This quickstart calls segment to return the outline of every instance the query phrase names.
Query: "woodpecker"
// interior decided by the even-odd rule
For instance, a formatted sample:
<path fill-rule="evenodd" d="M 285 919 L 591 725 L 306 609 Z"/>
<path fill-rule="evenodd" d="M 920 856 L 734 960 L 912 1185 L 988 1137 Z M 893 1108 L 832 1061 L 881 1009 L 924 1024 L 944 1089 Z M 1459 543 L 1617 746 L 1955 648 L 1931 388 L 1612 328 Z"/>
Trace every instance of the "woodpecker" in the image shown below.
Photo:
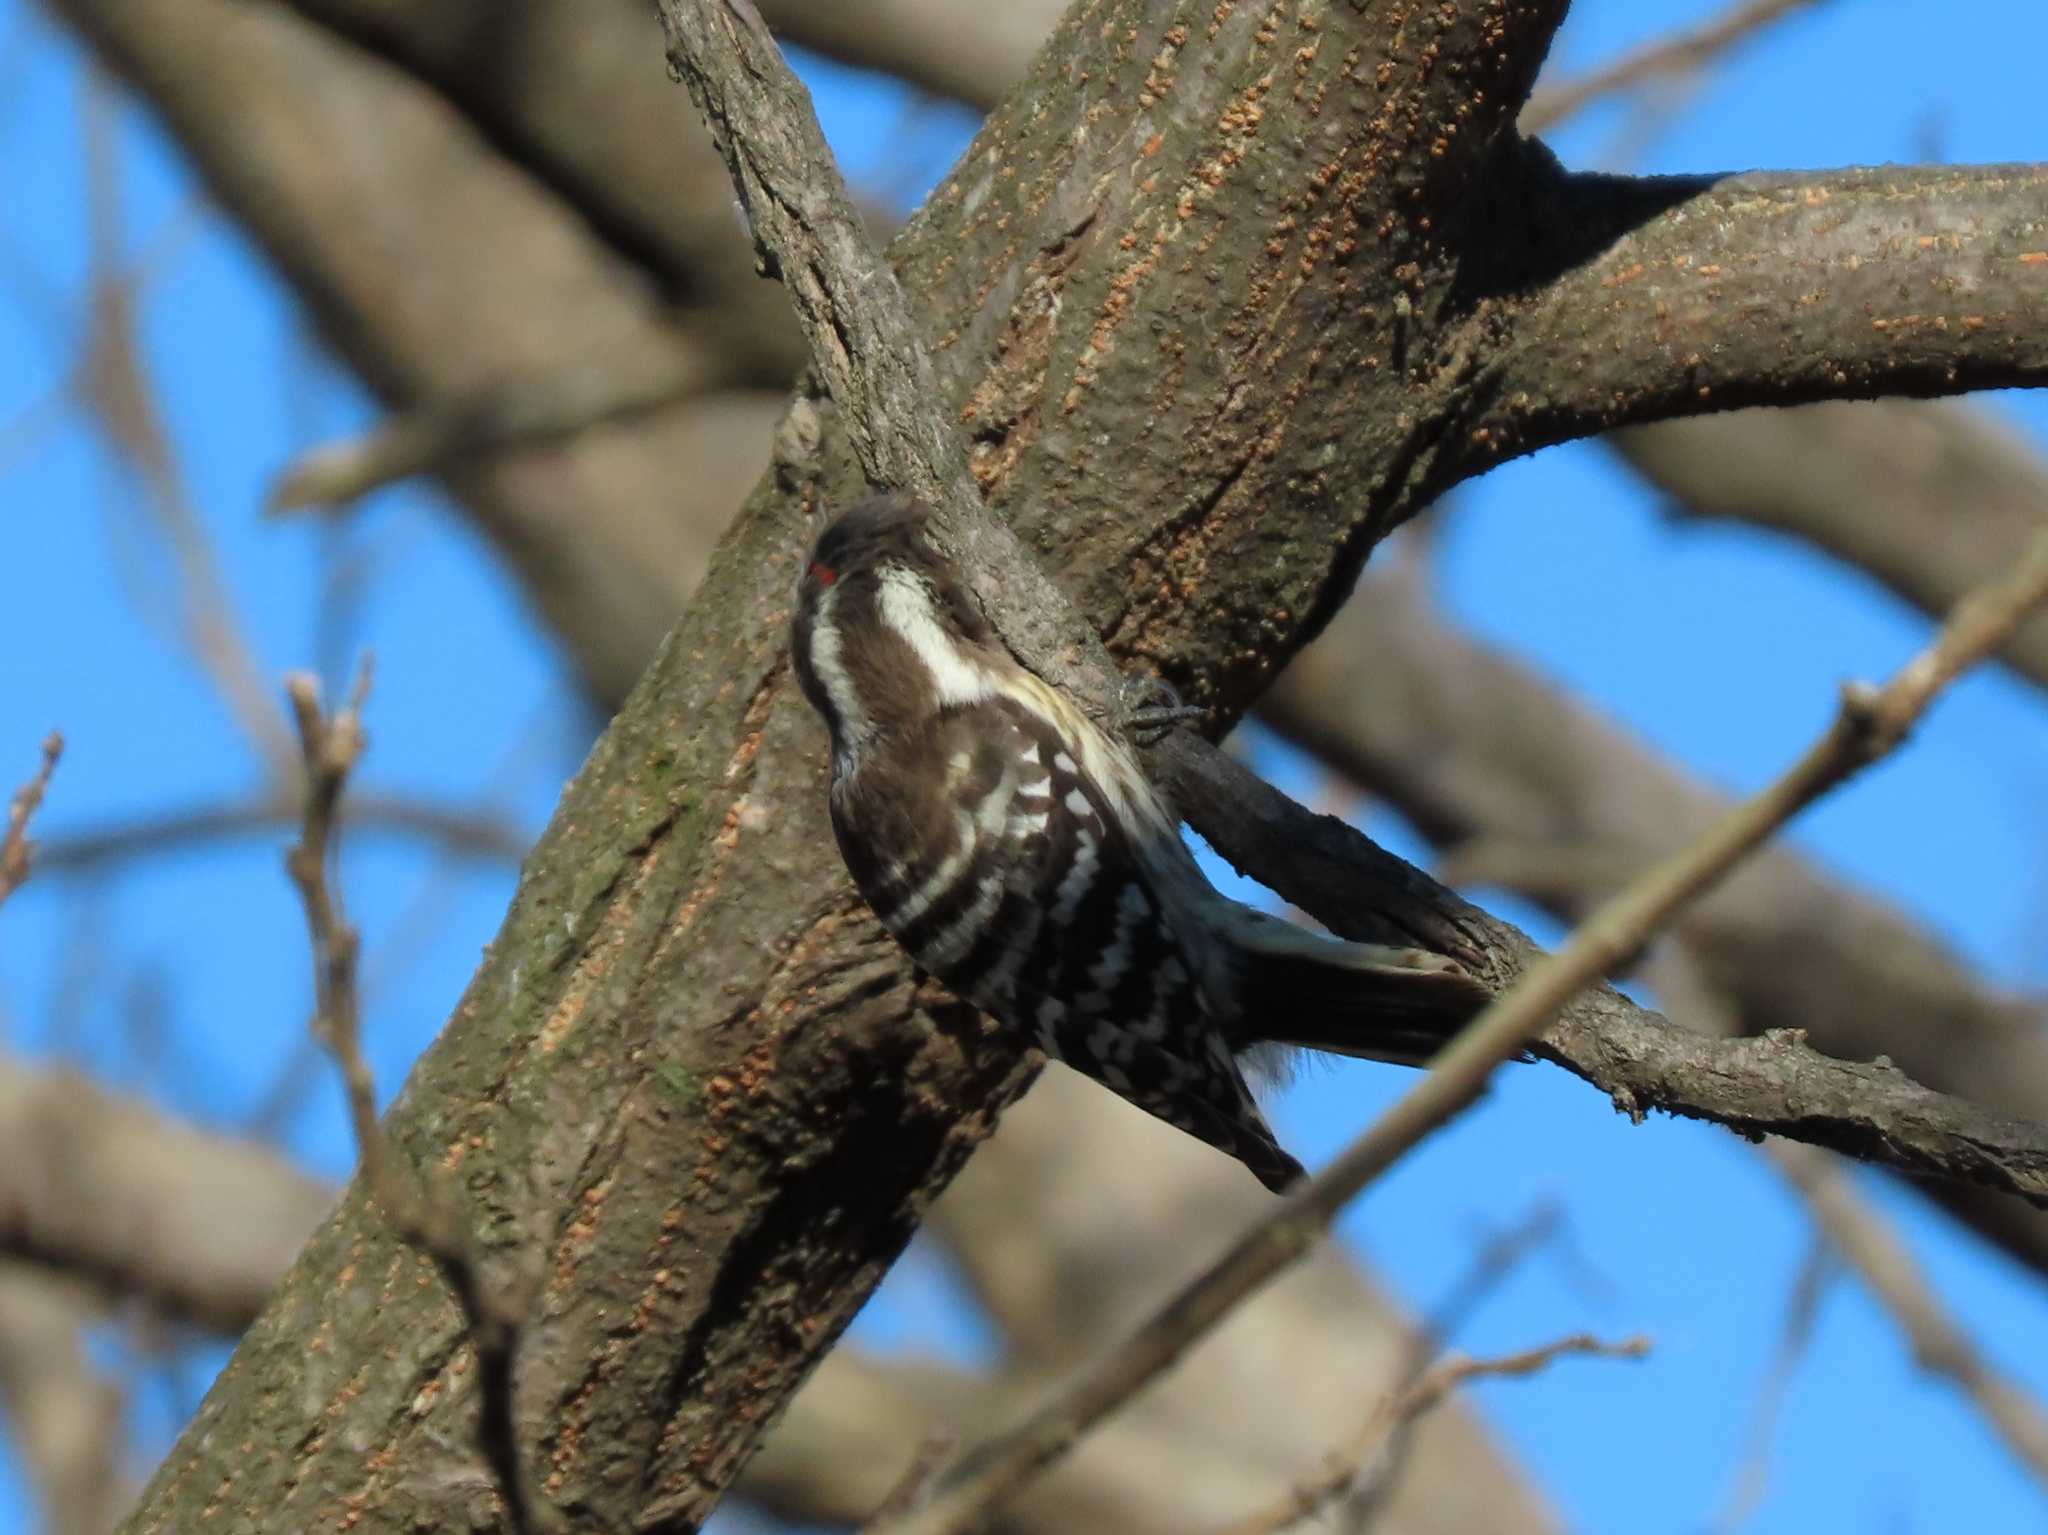
<path fill-rule="evenodd" d="M 818 535 L 800 581 L 790 641 L 795 674 L 831 735 L 830 813 L 838 844 L 858 890 L 915 962 L 960 996 L 1138 1106 L 1236 1158 L 1276 1193 L 1304 1175 L 1279 1145 L 1251 1094 L 1238 1057 L 1265 1045 L 1302 1046 L 1420 1065 L 1489 995 L 1451 959 L 1427 951 L 1353 943 L 1317 935 L 1222 896 L 1205 879 L 1180 836 L 1178 820 L 1117 727 L 1103 724 L 1019 663 L 991 627 L 964 577 L 927 539 L 929 509 L 906 495 L 886 495 L 854 503 Z"/>

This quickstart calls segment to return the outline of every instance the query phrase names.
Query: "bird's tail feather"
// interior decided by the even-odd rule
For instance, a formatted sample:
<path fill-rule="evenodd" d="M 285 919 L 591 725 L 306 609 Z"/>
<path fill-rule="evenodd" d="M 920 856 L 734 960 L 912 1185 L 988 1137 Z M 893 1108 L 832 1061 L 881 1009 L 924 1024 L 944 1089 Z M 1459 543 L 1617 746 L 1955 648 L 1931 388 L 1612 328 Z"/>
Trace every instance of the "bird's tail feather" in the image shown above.
<path fill-rule="evenodd" d="M 1242 1044 L 1273 1043 L 1411 1065 L 1423 1065 L 1493 997 L 1489 989 L 1447 957 L 1428 951 L 1334 940 L 1274 919 L 1247 926 L 1239 935 L 1246 1012 L 1236 1021 Z"/>

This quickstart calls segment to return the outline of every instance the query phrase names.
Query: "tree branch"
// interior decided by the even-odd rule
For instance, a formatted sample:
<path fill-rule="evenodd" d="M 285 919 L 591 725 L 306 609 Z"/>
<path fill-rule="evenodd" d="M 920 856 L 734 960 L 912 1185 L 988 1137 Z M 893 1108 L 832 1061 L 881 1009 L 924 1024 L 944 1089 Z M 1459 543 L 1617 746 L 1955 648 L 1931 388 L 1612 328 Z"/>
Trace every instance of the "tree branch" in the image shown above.
<path fill-rule="evenodd" d="M 214 1135 L 171 1118 L 152 1107 L 106 1092 L 67 1072 L 41 1072 L 0 1059 L 0 1253 L 79 1277 L 115 1296 L 130 1296 L 172 1318 L 231 1334 L 248 1325 L 313 1227 L 333 1204 L 333 1190 L 293 1170 L 271 1149 Z"/>
<path fill-rule="evenodd" d="M 2015 572 L 1966 599 L 1934 642 L 1881 688 L 1846 687 L 1833 727 L 1778 780 L 1733 810 L 1698 840 L 1664 860 L 1587 917 L 1558 952 L 1535 963 L 1437 1055 L 1426 1075 L 1328 1167 L 1285 1199 L 1215 1264 L 1067 1389 L 1021 1424 L 964 1458 L 962 1473 L 913 1518 L 888 1527 L 888 1535 L 962 1535 L 973 1530 L 1081 1436 L 1159 1376 L 1224 1316 L 1321 1240 L 1340 1209 L 1425 1137 L 1476 1099 L 1494 1068 L 1517 1052 L 1574 993 L 1638 950 L 1661 925 L 1812 802 L 1893 750 L 1903 741 L 1942 688 L 2002 641 L 2029 611 L 2048 598 L 2048 533 L 2043 533 Z M 2035 1195 L 2048 1204 L 2048 1137 L 2036 1137 Z"/>
<path fill-rule="evenodd" d="M 1978 1103 L 2016 1119 L 2048 1124 L 2048 1047 L 2038 1003 L 1988 987 L 1919 924 L 1828 876 L 1783 844 L 1764 851 L 1677 925 L 1676 934 L 1714 992 L 1727 999 L 1745 1032 L 1777 1036 L 1774 1045 L 1731 1048 L 1640 1023 L 1641 1012 L 1615 993 L 1599 1011 L 1594 993 L 1569 1008 L 1547 1044 L 1629 1111 L 1682 1096 L 1672 1086 L 1752 1081 L 1726 1105 L 1754 1133 L 1793 1106 L 1766 1083 L 1783 1061 L 1811 1059 L 1790 1046 L 1801 1030 L 1831 1062 L 1824 1068 L 1844 1106 L 1879 1103 L 1908 1084 L 1880 1066 L 1837 1080 L 1838 1063 L 1890 1058 L 1912 1079 L 1961 1100 L 1941 1110 L 1944 1123 Z M 1406 570 L 1371 577 L 1319 642 L 1300 655 L 1261 704 L 1264 721 L 1388 801 L 1438 845 L 1458 850 L 1482 842 L 1605 850 L 1603 881 L 1568 890 L 1522 887 L 1570 923 L 1676 839 L 1691 839 L 1724 814 L 1729 801 L 1689 779 L 1528 669 L 1478 644 L 1434 615 Z M 1376 872 L 1392 861 L 1380 853 L 1346 855 L 1356 835 L 1279 800 L 1250 813 L 1225 795 L 1197 821 L 1212 839 L 1257 834 L 1246 847 L 1223 849 L 1297 904 L 1359 937 L 1345 874 L 1347 856 Z M 1918 1186 L 2030 1265 L 2048 1270 L 2048 1218 L 1990 1189 L 1947 1181 Z M 1471 928 L 1478 973 L 1511 974 L 1525 939 L 1447 894 L 1452 925 Z M 1838 1150 L 1882 1139 L 1879 1119 Z M 1277 861 L 1272 848 L 1298 844 L 1291 861 Z M 1418 903 L 1426 915 L 1436 898 L 1426 888 Z M 1695 1034 L 1712 1028 L 1679 1012 Z"/>
<path fill-rule="evenodd" d="M 1530 1049 L 1599 1088 L 1633 1118 L 1655 1109 L 1717 1123 L 1746 1136 L 1775 1133 L 1842 1151 L 1905 1172 L 1999 1189 L 2048 1206 L 2048 1147 L 2042 1125 L 1925 1088 L 1883 1060 L 1867 1063 L 1840 1060 L 1813 1051 L 1796 1031 L 1773 1032 L 1759 1039 L 1724 1040 L 1682 1031 L 1603 984 L 1573 997 Z M 1302 808 L 1223 754 L 1188 750 L 1175 743 L 1169 761 L 1181 810 L 1222 856 L 1345 937 L 1429 945 L 1501 986 L 1513 985 L 1541 956 L 1527 936 L 1386 853 L 1344 822 Z"/>
<path fill-rule="evenodd" d="M 964 452 L 949 424 L 930 407 L 937 394 L 930 359 L 919 339 L 904 290 L 862 226 L 811 110 L 809 93 L 788 69 L 751 0 L 658 0 L 671 68 L 689 88 L 727 165 L 764 272 L 783 282 L 811 348 L 813 367 L 836 406 L 856 455 L 874 483 L 909 490 L 940 509 L 966 510 L 974 503 Z"/>
<path fill-rule="evenodd" d="M 1544 232 L 1506 261 L 1522 264 L 1517 277 L 1476 274 L 1509 337 L 1479 390 L 1470 428 L 1476 443 L 1507 455 L 1633 423 L 1734 408 L 2042 384 L 2048 377 L 2048 240 L 2039 223 L 2048 193 L 2048 166 L 1930 167 L 1639 181 L 1590 176 L 1561 177 L 1532 159 L 1522 168 L 1530 183 L 1510 191 Z"/>
<path fill-rule="evenodd" d="M 774 292 L 754 281 L 753 257 L 733 224 L 726 172 L 700 134 L 692 112 L 651 56 L 647 6 L 634 0 L 524 0 L 514 8 L 484 0 L 439 0 L 430 8 L 372 0 L 289 0 L 300 16 L 423 82 L 462 115 L 471 128 L 599 237 L 617 258 L 645 271 L 707 340 L 707 365 L 723 384 L 781 389 L 806 360 L 796 327 Z"/>
<path fill-rule="evenodd" d="M 762 0 L 761 12 L 777 33 L 800 46 L 856 66 L 896 75 L 923 89 L 986 109 L 1003 98 L 1067 9 L 1062 0 L 1014 0 L 997 8 L 962 0 L 864 0 L 851 6 L 840 0 Z"/>
<path fill-rule="evenodd" d="M 1013 1086 L 974 1018 L 916 1007 L 898 955 L 852 902 L 824 847 L 818 728 L 789 690 L 778 657 L 807 499 L 833 500 L 853 483 L 828 416 L 814 464 L 758 494 L 718 556 L 715 576 L 571 790 L 463 1007 L 419 1069 L 389 1129 L 413 1160 L 458 1165 L 489 1243 L 550 1252 L 550 1289 L 524 1375 L 542 1383 L 522 1426 L 554 1499 L 625 1526 L 653 1511 L 672 1526 L 698 1522 L 802 1372 L 834 1336 Z M 1456 389 L 1396 362 L 1431 354 L 1460 262 L 1435 236 L 1520 101 L 1561 5 L 1444 7 L 1397 31 L 1332 8 L 1319 39 L 1265 31 L 1258 13 L 1107 1 L 1062 31 L 1029 82 L 896 247 L 936 369 L 932 413 L 969 420 L 978 485 L 1039 549 L 1060 551 L 1091 621 L 1123 654 L 1154 659 L 1227 719 L 1306 632 L 1373 540 L 1444 484 L 1469 446 L 1443 423 Z M 228 1486 L 223 1516 L 306 1522 L 364 1508 L 397 1526 L 492 1517 L 448 1475 L 472 1389 L 450 1370 L 462 1322 L 365 1214 L 360 1195 L 316 1238 L 157 1480 L 139 1525 L 176 1529 L 197 1495 Z M 206 0 L 124 0 L 96 22 L 165 32 L 205 41 Z M 250 1436 L 303 1449 L 271 1460 L 229 1460 Z M 576 526 L 580 487 L 555 479 L 557 526 Z M 218 54 L 176 78 L 229 81 Z M 641 629 L 615 614 L 603 638 Z"/>

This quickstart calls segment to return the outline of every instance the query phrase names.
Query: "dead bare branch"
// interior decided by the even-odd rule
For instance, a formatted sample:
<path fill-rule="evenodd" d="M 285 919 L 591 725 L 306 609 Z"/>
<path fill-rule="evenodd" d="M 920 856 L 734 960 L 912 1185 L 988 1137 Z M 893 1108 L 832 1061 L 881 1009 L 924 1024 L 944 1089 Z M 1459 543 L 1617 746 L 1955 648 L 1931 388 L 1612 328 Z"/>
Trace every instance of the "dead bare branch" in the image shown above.
<path fill-rule="evenodd" d="M 1579 1332 L 1548 1344 L 1506 1355 L 1487 1358 L 1452 1356 L 1430 1368 L 1405 1387 L 1387 1395 L 1351 1442 L 1331 1453 L 1315 1475 L 1293 1487 L 1272 1504 L 1224 1527 L 1218 1535 L 1274 1535 L 1297 1527 L 1346 1496 L 1398 1428 L 1428 1412 L 1462 1384 L 1480 1378 L 1525 1378 L 1538 1374 L 1562 1358 L 1574 1356 L 1640 1360 L 1650 1354 L 1649 1340 L 1638 1336 L 1616 1342 Z"/>
<path fill-rule="evenodd" d="M 367 742 L 360 717 L 371 674 L 365 665 L 349 702 L 330 717 L 322 711 L 317 681 L 303 672 L 289 677 L 287 688 L 300 738 L 307 791 L 301 838 L 285 859 L 304 906 L 315 959 L 315 1029 L 341 1069 L 364 1178 L 401 1238 L 433 1259 L 463 1310 L 478 1369 L 480 1447 L 515 1535 L 533 1535 L 544 1529 L 517 1440 L 515 1369 L 521 1333 L 531 1297 L 524 1288 L 492 1283 L 486 1276 L 472 1237 L 445 1183 L 428 1175 L 422 1185 L 398 1165 L 377 1117 L 374 1080 L 361 1048 L 356 976 L 359 938 L 333 886 L 330 863 L 346 783 Z"/>

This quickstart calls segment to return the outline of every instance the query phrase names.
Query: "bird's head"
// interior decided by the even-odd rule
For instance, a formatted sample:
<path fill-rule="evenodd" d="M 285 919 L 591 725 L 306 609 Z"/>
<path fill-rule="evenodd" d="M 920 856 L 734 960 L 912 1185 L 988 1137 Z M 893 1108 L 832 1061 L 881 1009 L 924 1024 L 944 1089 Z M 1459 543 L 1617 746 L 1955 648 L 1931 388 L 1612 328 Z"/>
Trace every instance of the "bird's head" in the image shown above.
<path fill-rule="evenodd" d="M 911 496 L 898 494 L 871 497 L 850 506 L 819 534 L 805 564 L 792 628 L 791 651 L 800 686 L 829 726 L 842 770 L 877 734 L 914 727 L 943 709 L 976 703 L 996 690 L 995 670 L 1006 656 L 959 573 L 928 539 L 929 508 Z"/>

